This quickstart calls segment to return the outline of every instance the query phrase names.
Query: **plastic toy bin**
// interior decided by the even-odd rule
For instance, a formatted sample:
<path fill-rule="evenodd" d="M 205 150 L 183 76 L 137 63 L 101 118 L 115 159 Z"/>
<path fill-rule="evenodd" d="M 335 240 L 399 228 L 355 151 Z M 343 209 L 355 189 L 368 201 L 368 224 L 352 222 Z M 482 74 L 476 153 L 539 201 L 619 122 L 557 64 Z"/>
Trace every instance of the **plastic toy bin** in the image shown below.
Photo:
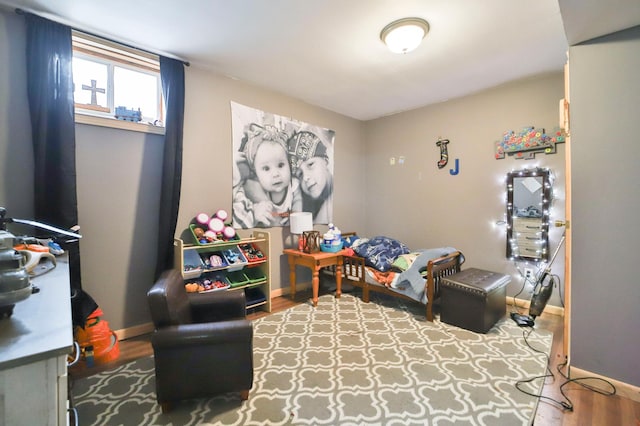
<path fill-rule="evenodd" d="M 183 277 L 186 279 L 191 279 L 199 277 L 201 274 L 203 269 L 203 265 L 200 257 L 197 251 L 193 250 L 187 250 L 184 252 L 183 265 Z"/>
<path fill-rule="evenodd" d="M 234 271 L 227 273 L 226 277 L 231 287 L 236 287 L 248 284 L 249 280 L 243 271 Z"/>
<path fill-rule="evenodd" d="M 242 252 L 238 247 L 233 247 L 226 249 L 222 250 L 222 254 L 223 254 L 228 266 L 228 271 L 235 271 L 240 270 L 249 263 L 246 258 Z"/>
<path fill-rule="evenodd" d="M 254 267 L 250 268 L 246 268 L 244 271 L 245 275 L 249 281 L 249 283 L 253 284 L 262 282 L 266 281 L 267 278 L 266 273 L 262 271 L 259 267 Z"/>
<path fill-rule="evenodd" d="M 210 292 L 215 291 L 225 290 L 230 288 L 230 284 L 225 275 L 220 273 L 205 273 L 199 278 L 195 280 L 191 281 L 191 283 L 195 283 L 204 288 L 198 291 L 198 293 Z"/>
<path fill-rule="evenodd" d="M 209 270 L 213 270 L 227 268 L 228 264 L 224 255 L 222 252 L 201 252 L 200 255 L 204 269 Z"/>
<path fill-rule="evenodd" d="M 252 243 L 244 243 L 239 245 L 239 247 L 245 256 L 245 257 L 249 263 L 260 262 L 266 261 L 267 257 L 257 245 Z"/>
<path fill-rule="evenodd" d="M 252 287 L 250 288 L 246 288 L 245 291 L 246 304 L 248 307 L 254 305 L 265 302 L 267 298 L 260 288 L 256 287 Z"/>
<path fill-rule="evenodd" d="M 193 237 L 195 244 L 200 245 L 204 245 L 209 243 L 207 242 L 202 242 L 197 236 L 195 230 L 196 228 L 200 228 L 203 232 L 207 230 L 204 226 L 200 226 L 195 224 L 190 224 L 189 228 Z"/>

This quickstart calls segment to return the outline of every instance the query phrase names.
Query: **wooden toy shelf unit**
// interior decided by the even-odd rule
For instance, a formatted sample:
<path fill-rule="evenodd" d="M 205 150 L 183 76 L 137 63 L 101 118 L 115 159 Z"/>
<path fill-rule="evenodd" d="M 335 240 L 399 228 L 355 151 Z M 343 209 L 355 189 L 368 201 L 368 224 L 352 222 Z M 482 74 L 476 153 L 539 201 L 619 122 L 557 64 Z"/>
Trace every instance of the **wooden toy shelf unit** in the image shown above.
<path fill-rule="evenodd" d="M 202 244 L 185 243 L 182 239 L 174 238 L 174 267 L 182 273 L 190 297 L 198 297 L 201 292 L 222 291 L 244 291 L 247 303 L 247 310 L 260 309 L 271 313 L 271 306 L 270 293 L 271 289 L 270 268 L 270 241 L 268 232 L 254 231 L 245 237 L 241 235 L 238 239 Z M 194 284 L 198 284 L 199 290 L 193 290 Z"/>

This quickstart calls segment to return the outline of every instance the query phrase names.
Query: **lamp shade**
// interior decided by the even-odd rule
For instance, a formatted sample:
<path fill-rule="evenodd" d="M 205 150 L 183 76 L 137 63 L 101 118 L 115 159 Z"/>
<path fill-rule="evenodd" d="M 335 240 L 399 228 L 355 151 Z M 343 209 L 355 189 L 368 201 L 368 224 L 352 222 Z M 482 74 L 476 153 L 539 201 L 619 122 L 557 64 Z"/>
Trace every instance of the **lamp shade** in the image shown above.
<path fill-rule="evenodd" d="M 293 234 L 297 234 L 301 235 L 303 232 L 313 230 L 313 222 L 312 213 L 308 212 L 292 212 L 289 217 L 290 223 L 290 232 Z"/>

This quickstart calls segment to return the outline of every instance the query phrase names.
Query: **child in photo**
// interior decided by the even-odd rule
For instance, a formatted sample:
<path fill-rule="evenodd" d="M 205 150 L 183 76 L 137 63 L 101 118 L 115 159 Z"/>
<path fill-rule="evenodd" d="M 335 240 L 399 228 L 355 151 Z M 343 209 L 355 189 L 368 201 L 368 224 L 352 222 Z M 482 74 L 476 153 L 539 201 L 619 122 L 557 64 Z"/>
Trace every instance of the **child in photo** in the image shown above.
<path fill-rule="evenodd" d="M 302 202 L 299 183 L 298 179 L 292 176 L 287 150 L 287 135 L 273 126 L 262 126 L 252 123 L 249 127 L 236 158 L 236 166 L 238 170 L 238 176 L 243 176 L 242 168 L 246 177 L 238 179 L 235 186 L 233 199 L 234 225 L 243 228 L 281 226 L 288 224 L 288 216 L 290 211 L 299 211 L 302 207 Z"/>
<path fill-rule="evenodd" d="M 295 176 L 299 179 L 302 193 L 302 211 L 312 212 L 314 223 L 325 224 L 332 222 L 332 212 L 333 178 L 329 166 L 327 148 L 320 138 L 314 133 L 309 131 L 298 131 L 287 142 L 290 163 Z"/>

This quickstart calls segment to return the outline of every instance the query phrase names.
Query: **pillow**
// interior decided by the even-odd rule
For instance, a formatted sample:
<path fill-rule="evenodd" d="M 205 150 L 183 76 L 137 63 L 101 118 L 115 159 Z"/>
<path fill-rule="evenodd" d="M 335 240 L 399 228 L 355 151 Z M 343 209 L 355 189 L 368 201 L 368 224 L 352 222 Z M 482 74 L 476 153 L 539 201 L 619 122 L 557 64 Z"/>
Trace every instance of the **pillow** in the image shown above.
<path fill-rule="evenodd" d="M 403 243 L 397 240 L 383 236 L 377 236 L 370 239 L 366 239 L 362 238 L 357 240 L 351 247 L 357 255 L 365 259 L 365 264 L 383 272 L 388 271 L 391 267 L 394 260 L 399 256 L 410 252 L 409 248 Z"/>

